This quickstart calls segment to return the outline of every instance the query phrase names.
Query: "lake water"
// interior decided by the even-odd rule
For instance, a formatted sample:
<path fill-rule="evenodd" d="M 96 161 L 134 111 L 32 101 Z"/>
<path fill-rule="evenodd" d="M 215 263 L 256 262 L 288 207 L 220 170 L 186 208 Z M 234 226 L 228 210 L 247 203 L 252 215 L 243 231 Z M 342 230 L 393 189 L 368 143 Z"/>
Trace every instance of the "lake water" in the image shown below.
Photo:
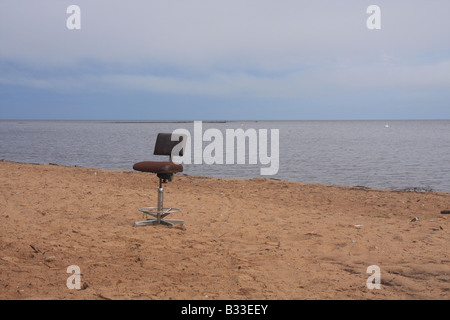
<path fill-rule="evenodd" d="M 270 137 L 270 129 L 279 129 L 279 169 L 276 175 L 265 177 L 286 180 L 339 185 L 394 189 L 416 188 L 450 192 L 450 120 L 428 120 L 424 121 L 389 121 L 389 128 L 385 127 L 385 121 L 260 121 L 202 122 L 203 129 L 216 128 L 225 134 L 225 129 L 267 129 Z M 194 135 L 194 124 L 190 122 L 152 122 L 76 121 L 24 121 L 2 120 L 0 124 L 0 159 L 31 163 L 50 163 L 109 169 L 131 170 L 135 162 L 146 160 L 165 160 L 168 158 L 152 155 L 157 132 L 170 132 L 179 128 L 188 130 Z M 212 164 L 184 164 L 184 173 L 191 175 L 239 178 L 260 177 L 260 167 L 269 167 L 260 163 L 252 165 L 248 164 Z M 204 141 L 203 148 L 211 143 Z"/>

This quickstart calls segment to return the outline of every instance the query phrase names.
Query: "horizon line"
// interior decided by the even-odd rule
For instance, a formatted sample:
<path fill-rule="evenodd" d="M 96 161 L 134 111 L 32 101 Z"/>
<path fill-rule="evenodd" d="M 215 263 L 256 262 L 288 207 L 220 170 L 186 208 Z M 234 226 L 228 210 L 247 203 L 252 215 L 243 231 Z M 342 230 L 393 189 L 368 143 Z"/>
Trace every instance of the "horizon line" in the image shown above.
<path fill-rule="evenodd" d="M 129 123 L 189 123 L 199 121 L 213 123 L 240 122 L 258 122 L 281 121 L 449 121 L 450 118 L 423 118 L 421 119 L 415 118 L 407 119 L 409 118 L 399 119 L 364 119 L 212 119 L 194 120 L 190 119 L 182 120 L 157 120 L 119 119 L 41 119 L 28 119 L 12 118 L 10 119 L 0 119 L 0 121 L 93 121 L 106 122 Z"/>

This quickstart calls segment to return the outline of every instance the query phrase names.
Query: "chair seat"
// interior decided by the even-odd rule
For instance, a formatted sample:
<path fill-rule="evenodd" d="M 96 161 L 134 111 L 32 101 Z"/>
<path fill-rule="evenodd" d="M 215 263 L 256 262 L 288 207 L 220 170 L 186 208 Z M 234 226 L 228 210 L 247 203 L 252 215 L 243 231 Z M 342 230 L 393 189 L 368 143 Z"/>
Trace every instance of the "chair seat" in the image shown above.
<path fill-rule="evenodd" d="M 134 164 L 133 169 L 137 171 L 146 172 L 156 173 L 169 174 L 173 173 L 182 172 L 183 168 L 182 164 L 178 164 L 168 161 L 143 161 Z"/>

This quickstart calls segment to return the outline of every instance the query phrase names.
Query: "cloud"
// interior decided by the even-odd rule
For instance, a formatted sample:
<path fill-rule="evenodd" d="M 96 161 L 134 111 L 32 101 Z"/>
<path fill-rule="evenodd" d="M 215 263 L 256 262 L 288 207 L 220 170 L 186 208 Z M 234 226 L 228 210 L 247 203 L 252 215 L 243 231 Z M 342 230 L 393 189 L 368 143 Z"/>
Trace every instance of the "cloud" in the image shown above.
<path fill-rule="evenodd" d="M 223 1 L 191 0 L 187 1 L 177 0 L 160 1 L 144 0 L 123 1 L 117 0 L 76 1 L 46 0 L 35 1 L 15 0 L 3 0 L 0 4 L 0 84 L 65 93 L 100 92 L 147 93 L 182 95 L 211 98 L 237 98 L 317 100 L 323 101 L 325 93 L 339 93 L 342 98 L 382 90 L 423 90 L 449 90 L 450 44 L 448 37 L 450 4 L 449 0 L 421 1 L 396 1 L 378 0 L 373 3 L 358 0 L 340 1 L 284 0 L 231 0 Z M 371 3 L 381 6 L 381 30 L 371 31 L 366 28 L 366 9 Z M 81 9 L 81 30 L 71 31 L 66 28 L 67 6 L 77 4 Z M 328 104 L 345 102 L 329 99 Z"/>
<path fill-rule="evenodd" d="M 73 2 L 56 0 L 27 1 L 21 0 L 3 0 L 0 5 L 0 22 L 1 58 L 53 67 L 70 67 L 88 59 L 106 63 L 130 66 L 144 63 L 154 65 L 169 65 L 191 72 L 223 67 L 238 68 L 245 66 L 267 70 L 286 70 L 300 65 L 332 63 L 336 59 L 346 57 L 359 60 L 369 60 L 381 50 L 390 50 L 394 53 L 404 53 L 408 50 L 419 51 L 449 49 L 449 43 L 443 40 L 450 25 L 446 13 L 450 7 L 449 1 L 417 2 L 378 0 L 382 10 L 382 30 L 370 32 L 366 27 L 366 4 L 356 0 L 340 1 L 287 0 L 282 2 L 272 0 L 220 1 L 194 0 L 187 1 L 175 0 L 164 1 L 136 0 L 128 2 L 114 0 L 76 1 L 81 8 L 82 30 L 72 32 L 66 28 L 66 8 Z"/>
<path fill-rule="evenodd" d="M 336 67 L 318 70 L 314 69 L 270 76 L 266 75 L 253 75 L 245 72 L 227 73 L 218 73 L 196 76 L 172 76 L 153 74 L 116 73 L 84 74 L 53 75 L 36 77 L 24 75 L 4 77 L 0 76 L 0 83 L 63 92 L 91 92 L 102 91 L 127 92 L 147 92 L 152 93 L 215 97 L 221 98 L 228 97 L 249 97 L 279 99 L 300 98 L 306 96 L 320 96 L 325 91 L 329 90 L 349 92 L 354 91 L 371 91 L 387 89 L 406 90 L 446 89 L 450 90 L 450 60 L 429 65 L 405 66 L 381 62 L 376 65 L 367 65 Z"/>

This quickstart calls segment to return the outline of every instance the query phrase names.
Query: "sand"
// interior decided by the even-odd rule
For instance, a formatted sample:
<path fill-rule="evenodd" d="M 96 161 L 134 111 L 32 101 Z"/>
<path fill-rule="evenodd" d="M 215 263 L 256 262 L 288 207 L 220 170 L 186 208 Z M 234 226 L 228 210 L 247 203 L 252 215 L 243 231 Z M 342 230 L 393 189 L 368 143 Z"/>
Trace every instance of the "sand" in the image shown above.
<path fill-rule="evenodd" d="M 143 219 L 137 208 L 156 205 L 157 177 L 147 173 L 49 165 L 24 164 L 0 161 L 0 299 L 192 299 L 196 300 L 239 299 L 450 299 L 450 215 L 440 213 L 450 208 L 450 193 L 397 191 L 289 182 L 263 178 L 243 179 L 206 178 L 177 174 L 172 182 L 165 185 L 165 205 L 178 207 L 184 210 L 169 217 L 186 220 L 184 226 L 168 227 L 163 226 L 133 227 L 133 223 Z M 69 289 L 67 268 L 73 264 L 80 268 L 82 289 Z M 381 289 L 369 289 L 367 268 L 373 264 L 380 268 Z"/>

